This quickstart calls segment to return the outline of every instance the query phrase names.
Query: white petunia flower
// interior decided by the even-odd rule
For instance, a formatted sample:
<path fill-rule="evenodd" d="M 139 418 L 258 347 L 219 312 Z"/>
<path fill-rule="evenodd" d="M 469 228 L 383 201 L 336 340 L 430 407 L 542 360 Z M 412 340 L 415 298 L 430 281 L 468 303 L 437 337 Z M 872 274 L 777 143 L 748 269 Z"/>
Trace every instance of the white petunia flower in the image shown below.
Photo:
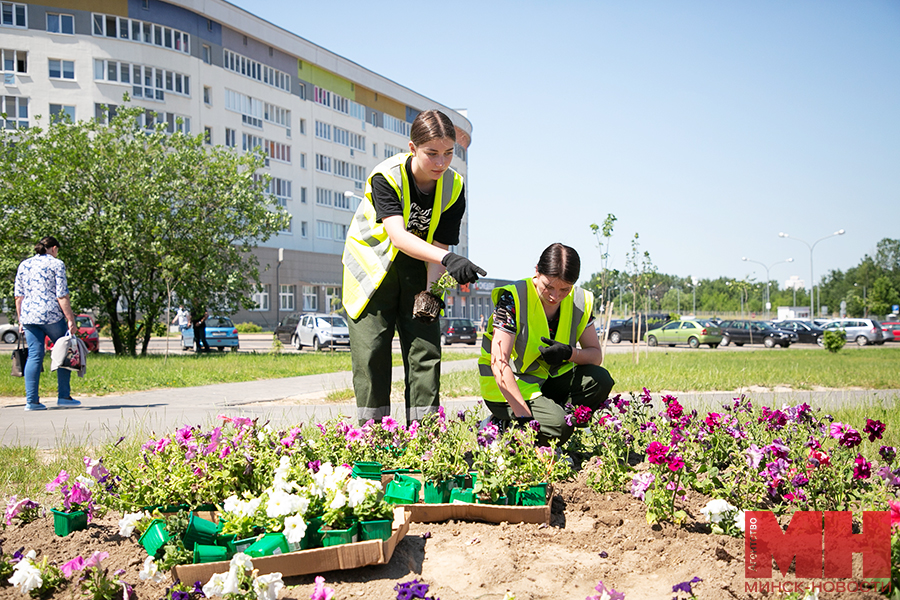
<path fill-rule="evenodd" d="M 241 502 L 237 495 L 233 494 L 224 500 L 223 507 L 223 511 L 231 513 L 236 514 L 241 503 Z"/>
<path fill-rule="evenodd" d="M 745 532 L 745 520 L 746 514 L 744 510 L 740 510 L 735 517 L 735 525 L 741 532 Z"/>
<path fill-rule="evenodd" d="M 222 596 L 224 587 L 225 573 L 217 573 L 212 576 L 207 584 L 202 587 L 203 594 L 208 598 L 216 596 Z"/>
<path fill-rule="evenodd" d="M 164 573 L 160 572 L 156 563 L 152 556 L 148 556 L 145 560 L 142 568 L 139 574 L 139 579 L 144 580 L 149 580 L 155 583 L 160 583 L 164 581 L 166 577 Z"/>
<path fill-rule="evenodd" d="M 96 484 L 96 480 L 92 478 L 87 477 L 83 475 L 78 475 L 80 476 L 75 477 L 75 481 L 82 484 L 86 488 L 91 488 Z"/>
<path fill-rule="evenodd" d="M 240 593 L 240 581 L 238 573 L 239 567 L 235 566 L 232 560 L 232 565 L 229 571 L 225 576 L 222 586 L 222 595 L 224 596 L 228 594 L 236 594 Z"/>
<path fill-rule="evenodd" d="M 274 518 L 286 515 L 291 513 L 289 495 L 283 491 L 277 490 L 273 490 L 269 495 L 266 507 L 266 513 L 269 518 Z"/>
<path fill-rule="evenodd" d="M 699 511 L 712 523 L 718 523 L 723 520 L 724 514 L 730 511 L 738 511 L 737 507 L 733 506 L 724 499 L 714 499 L 707 503 L 707 505 Z"/>
<path fill-rule="evenodd" d="M 21 560 L 14 566 L 14 573 L 8 580 L 14 587 L 18 587 L 21 594 L 25 595 L 29 594 L 32 590 L 39 588 L 43 582 L 40 570 L 34 565 L 32 561 L 36 556 L 36 552 L 32 550 Z"/>
<path fill-rule="evenodd" d="M 257 600 L 276 600 L 278 593 L 284 586 L 281 573 L 276 572 L 265 575 L 259 576 L 253 581 L 253 590 L 256 594 Z"/>
<path fill-rule="evenodd" d="M 341 508 L 347 504 L 347 498 L 342 492 L 338 491 L 329 506 L 333 509 L 337 509 Z"/>
<path fill-rule="evenodd" d="M 304 520 L 301 515 L 294 515 L 284 519 L 284 530 L 283 532 L 289 543 L 300 543 L 306 534 L 307 524 Z"/>
<path fill-rule="evenodd" d="M 131 536 L 138 522 L 143 518 L 150 516 L 145 512 L 139 512 L 137 513 L 126 513 L 122 519 L 120 519 L 118 523 L 119 527 L 119 535 L 126 538 Z"/>
<path fill-rule="evenodd" d="M 230 565 L 233 570 L 236 566 L 245 570 L 251 570 L 253 569 L 251 557 L 243 552 L 240 552 L 235 554 L 231 560 Z"/>

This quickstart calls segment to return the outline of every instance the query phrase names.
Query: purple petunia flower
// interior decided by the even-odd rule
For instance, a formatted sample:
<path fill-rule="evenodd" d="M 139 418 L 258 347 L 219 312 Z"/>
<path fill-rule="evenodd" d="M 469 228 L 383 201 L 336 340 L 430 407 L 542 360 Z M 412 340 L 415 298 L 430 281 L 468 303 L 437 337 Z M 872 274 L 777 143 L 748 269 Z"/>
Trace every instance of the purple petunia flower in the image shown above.
<path fill-rule="evenodd" d="M 381 426 L 383 430 L 390 432 L 396 430 L 399 424 L 396 419 L 390 416 L 382 416 Z"/>
<path fill-rule="evenodd" d="M 176 590 L 171 593 L 171 600 L 190 600 L 190 596 L 189 592 Z"/>
<path fill-rule="evenodd" d="M 891 446 L 880 446 L 879 453 L 881 457 L 886 463 L 891 464 L 894 460 L 896 456 L 896 449 Z"/>
<path fill-rule="evenodd" d="M 635 476 L 632 481 L 631 488 L 631 494 L 636 498 L 644 501 L 646 492 L 655 480 L 655 476 L 649 472 L 644 472 Z"/>
<path fill-rule="evenodd" d="M 576 424 L 581 425 L 588 423 L 591 419 L 593 412 L 589 407 L 584 405 L 575 407 L 574 415 Z"/>
<path fill-rule="evenodd" d="M 898 476 L 891 471 L 889 467 L 885 466 L 878 470 L 877 473 L 888 485 L 893 486 L 900 486 L 900 476 Z"/>
<path fill-rule="evenodd" d="M 416 579 L 411 580 L 411 581 L 395 585 L 394 590 L 397 591 L 397 600 L 412 600 L 416 598 L 424 599 L 429 590 L 429 584 L 422 582 L 421 583 Z"/>
<path fill-rule="evenodd" d="M 676 593 L 683 592 L 689 594 L 693 596 L 692 585 L 704 581 L 700 578 L 695 576 L 689 581 L 684 582 L 677 584 L 673 586 L 672 591 Z"/>
<path fill-rule="evenodd" d="M 867 419 L 866 425 L 863 432 L 868 434 L 869 441 L 873 442 L 877 439 L 881 439 L 886 429 L 886 425 L 878 420 Z"/>
<path fill-rule="evenodd" d="M 855 447 L 861 444 L 862 440 L 861 435 L 857 431 L 852 429 L 848 429 L 842 436 L 839 441 L 839 445 L 846 447 L 851 448 Z"/>
<path fill-rule="evenodd" d="M 529 421 L 528 425 L 537 433 L 540 433 L 541 429 L 540 424 L 538 421 L 533 419 L 534 420 Z"/>
<path fill-rule="evenodd" d="M 657 441 L 653 441 L 648 446 L 646 450 L 647 457 L 650 463 L 655 464 L 664 464 L 667 462 L 666 458 L 666 454 L 669 450 L 669 447 L 663 445 Z"/>
<path fill-rule="evenodd" d="M 625 600 L 625 594 L 617 591 L 611 587 L 607 588 L 601 580 L 595 588 L 599 595 L 587 597 L 593 599 L 614 600 Z"/>
<path fill-rule="evenodd" d="M 853 478 L 856 479 L 866 479 L 870 477 L 871 473 L 871 465 L 860 453 L 854 461 L 855 462 Z"/>

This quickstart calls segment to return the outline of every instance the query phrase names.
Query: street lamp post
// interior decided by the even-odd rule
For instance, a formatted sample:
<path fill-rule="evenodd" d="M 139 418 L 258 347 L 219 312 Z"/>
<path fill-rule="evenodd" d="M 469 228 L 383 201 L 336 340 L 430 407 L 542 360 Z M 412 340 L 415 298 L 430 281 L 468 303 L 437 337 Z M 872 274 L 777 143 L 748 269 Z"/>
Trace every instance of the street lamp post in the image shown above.
<path fill-rule="evenodd" d="M 696 287 L 698 283 L 698 279 L 695 277 L 691 277 L 692 285 L 693 302 L 692 311 L 692 315 L 696 318 Z"/>
<path fill-rule="evenodd" d="M 770 310 L 770 289 L 769 272 L 770 268 L 778 264 L 794 262 L 792 257 L 785 260 L 776 262 L 768 266 L 761 262 L 746 257 L 742 257 L 742 261 L 753 262 L 762 265 L 766 270 L 766 291 L 765 298 L 766 318 L 768 321 Z"/>
<path fill-rule="evenodd" d="M 788 238 L 804 243 L 810 250 L 810 284 L 811 288 L 810 299 L 810 320 L 816 318 L 814 312 L 815 300 L 815 289 L 813 263 L 813 252 L 816 245 L 820 242 L 826 239 L 845 234 L 845 229 L 841 229 L 831 234 L 823 237 L 810 244 L 807 242 L 798 238 L 789 236 L 789 234 L 782 232 L 779 233 L 779 237 Z"/>

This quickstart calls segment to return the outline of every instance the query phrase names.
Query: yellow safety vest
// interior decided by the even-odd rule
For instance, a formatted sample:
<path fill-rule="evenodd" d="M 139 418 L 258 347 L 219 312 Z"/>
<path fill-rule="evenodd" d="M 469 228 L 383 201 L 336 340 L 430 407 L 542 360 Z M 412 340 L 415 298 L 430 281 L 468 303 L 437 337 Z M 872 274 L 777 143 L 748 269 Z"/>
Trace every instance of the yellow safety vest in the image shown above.
<path fill-rule="evenodd" d="M 361 202 L 351 222 L 342 258 L 343 268 L 342 303 L 351 318 L 357 318 L 380 285 L 399 250 L 392 244 L 383 224 L 376 221 L 376 213 L 372 197 L 372 180 L 375 174 L 381 174 L 397 193 L 403 205 L 404 224 L 408 225 L 410 213 L 410 186 L 414 183 L 409 181 L 405 166 L 410 153 L 396 155 L 380 163 L 370 175 L 366 183 L 365 200 Z M 442 213 L 448 210 L 460 196 L 464 177 L 449 167 L 436 185 L 434 204 L 426 241 L 431 244 Z"/>
<path fill-rule="evenodd" d="M 548 321 L 532 279 L 528 278 L 507 286 L 496 288 L 492 291 L 492 301 L 496 304 L 502 290 L 510 291 L 514 297 L 517 329 L 510 359 L 513 371 L 523 399 L 530 400 L 541 394 L 541 387 L 548 378 L 563 374 L 575 367 L 574 363 L 567 361 L 556 367 L 551 367 L 541 358 L 539 347 L 545 346 L 540 337 L 550 337 Z M 554 340 L 574 346 L 590 320 L 593 308 L 593 294 L 575 285 L 571 292 L 560 302 L 559 323 Z M 482 349 L 478 364 L 479 368 L 481 394 L 485 401 L 491 402 L 506 403 L 492 372 L 490 364 L 494 324 L 492 315 L 483 337 Z"/>

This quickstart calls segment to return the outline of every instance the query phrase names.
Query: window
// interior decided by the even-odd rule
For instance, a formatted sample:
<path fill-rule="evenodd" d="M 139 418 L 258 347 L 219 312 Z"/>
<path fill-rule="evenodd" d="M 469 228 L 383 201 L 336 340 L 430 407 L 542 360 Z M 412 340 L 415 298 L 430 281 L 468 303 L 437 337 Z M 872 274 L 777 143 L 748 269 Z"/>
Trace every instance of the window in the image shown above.
<path fill-rule="evenodd" d="M 13 96 L 0 96 L 0 112 L 5 113 L 6 117 L 4 124 L 6 129 L 13 129 L 26 128 L 29 126 L 28 115 L 28 98 Z"/>
<path fill-rule="evenodd" d="M 245 124 L 262 129 L 263 125 L 263 101 L 226 88 L 225 93 L 225 109 L 240 113 Z"/>
<path fill-rule="evenodd" d="M 225 146 L 233 148 L 236 147 L 236 131 L 232 129 L 226 128 L 225 131 Z"/>
<path fill-rule="evenodd" d="M 347 234 L 347 225 L 338 223 L 334 223 L 334 239 L 344 241 L 342 240 L 346 240 Z"/>
<path fill-rule="evenodd" d="M 49 13 L 46 14 L 46 30 L 51 33 L 74 34 L 74 19 L 73 15 Z"/>
<path fill-rule="evenodd" d="M 327 173 L 332 173 L 332 159 L 326 155 L 316 154 L 316 170 Z"/>
<path fill-rule="evenodd" d="M 306 120 L 304 119 L 300 119 L 299 122 L 299 128 L 300 134 L 305 135 L 306 135 Z"/>
<path fill-rule="evenodd" d="M 203 86 L 203 99 L 205 104 L 210 105 L 211 105 L 211 87 L 207 86 Z"/>
<path fill-rule="evenodd" d="M 117 105 L 113 104 L 107 104 L 95 103 L 95 119 L 102 124 L 107 124 L 109 119 L 113 119 L 117 113 Z"/>
<path fill-rule="evenodd" d="M 51 123 L 60 122 L 75 122 L 75 107 L 56 104 L 50 104 L 49 107 L 50 117 Z"/>
<path fill-rule="evenodd" d="M 268 284 L 259 286 L 262 288 L 251 296 L 252 301 L 256 306 L 256 308 L 250 310 L 265 312 L 269 310 L 269 295 L 271 286 Z"/>
<path fill-rule="evenodd" d="M 279 125 L 286 128 L 288 137 L 290 137 L 291 129 L 290 125 L 291 117 L 291 111 L 287 109 L 271 104 L 266 103 L 264 105 L 264 117 L 265 121 Z"/>
<path fill-rule="evenodd" d="M 341 307 L 341 288 L 328 286 L 329 287 L 325 287 L 325 306 L 328 311 L 338 311 Z"/>
<path fill-rule="evenodd" d="M 24 28 L 27 26 L 26 19 L 26 5 L 12 2 L 0 2 L 0 25 L 8 27 L 15 27 Z"/>
<path fill-rule="evenodd" d="M 300 226 L 300 231 L 301 237 L 306 238 L 308 237 L 308 222 L 304 221 L 301 221 Z"/>
<path fill-rule="evenodd" d="M 364 106 L 356 102 L 351 100 L 349 103 L 349 114 L 350 116 L 358 119 L 363 122 L 363 129 L 366 118 L 366 110 Z"/>
<path fill-rule="evenodd" d="M 324 206 L 332 206 L 332 190 L 321 188 L 316 188 L 316 204 Z"/>
<path fill-rule="evenodd" d="M 351 199 L 344 194 L 338 191 L 334 191 L 334 207 L 346 210 L 350 210 L 351 203 Z"/>
<path fill-rule="evenodd" d="M 317 300 L 317 286 L 308 286 L 304 285 L 303 288 L 304 306 L 304 310 L 309 311 L 318 311 Z"/>
<path fill-rule="evenodd" d="M 158 126 L 162 126 L 164 132 L 171 134 L 176 132 L 182 132 L 188 134 L 191 132 L 191 120 L 189 116 L 160 111 L 158 112 L 147 108 L 144 113 L 137 118 L 138 125 L 149 131 L 154 131 Z"/>
<path fill-rule="evenodd" d="M 212 128 L 209 126 L 205 126 L 204 129 L 204 140 L 205 144 L 210 145 L 212 144 Z"/>
<path fill-rule="evenodd" d="M 27 73 L 27 52 L 21 50 L 1 49 L 0 54 L 2 57 L 2 68 L 4 72 L 13 73 Z M 12 85 L 14 82 L 6 82 L 6 85 Z"/>
<path fill-rule="evenodd" d="M 92 34 L 96 36 L 115 38 L 153 45 L 170 49 L 190 55 L 190 37 L 188 33 L 148 22 L 97 13 L 92 14 Z"/>
<path fill-rule="evenodd" d="M 190 96 L 190 76 L 158 68 L 112 60 L 94 59 L 94 80 L 112 83 L 132 84 L 132 96 L 149 100 L 165 101 L 165 93 L 172 93 L 183 96 Z"/>
<path fill-rule="evenodd" d="M 276 204 L 285 207 L 288 200 L 292 200 L 292 181 L 274 177 L 270 179 L 268 193 L 276 197 Z"/>
<path fill-rule="evenodd" d="M 313 101 L 317 103 L 330 108 L 331 106 L 331 92 L 317 86 L 314 86 L 313 91 Z"/>
<path fill-rule="evenodd" d="M 454 154 L 459 158 L 465 162 L 467 158 L 467 152 L 465 148 L 456 142 L 454 145 Z"/>
<path fill-rule="evenodd" d="M 305 187 L 301 187 L 300 190 L 300 201 L 303 205 L 307 203 L 307 188 Z"/>
<path fill-rule="evenodd" d="M 400 148 L 389 144 L 385 144 L 384 149 L 384 158 L 389 158 L 396 155 L 405 152 Z"/>
<path fill-rule="evenodd" d="M 49 59 L 49 77 L 57 79 L 66 79 L 73 80 L 75 79 L 74 68 L 74 61 L 68 61 L 56 59 Z"/>
<path fill-rule="evenodd" d="M 250 134 L 242 133 L 242 150 L 246 152 L 247 151 L 252 151 L 257 148 L 261 148 L 263 144 L 263 138 Z"/>
<path fill-rule="evenodd" d="M 280 310 L 287 311 L 293 311 L 294 309 L 295 286 L 291 285 L 285 285 L 281 284 L 279 294 Z"/>
<path fill-rule="evenodd" d="M 291 90 L 290 75 L 278 70 L 233 52 L 226 49 L 224 52 L 224 67 L 227 69 L 253 79 L 267 84 L 278 89 L 288 92 Z"/>
<path fill-rule="evenodd" d="M 264 143 L 265 152 L 267 156 L 276 161 L 290 164 L 291 160 L 291 147 L 292 146 L 270 140 L 265 140 Z"/>
<path fill-rule="evenodd" d="M 211 64 L 211 46 L 203 44 L 202 47 L 202 58 L 203 62 L 207 64 Z"/>
<path fill-rule="evenodd" d="M 325 221 L 317 220 L 317 238 L 324 239 L 332 239 L 333 233 L 333 223 L 329 221 Z"/>
<path fill-rule="evenodd" d="M 372 155 L 375 157 L 377 157 L 377 143 L 373 143 L 372 148 Z"/>
<path fill-rule="evenodd" d="M 409 138 L 411 124 L 403 121 L 385 113 L 383 116 L 383 128 L 394 132 Z"/>
<path fill-rule="evenodd" d="M 307 162 L 306 158 L 307 158 L 305 153 L 300 153 L 300 167 L 304 169 L 308 168 L 307 167 Z"/>
<path fill-rule="evenodd" d="M 332 138 L 331 125 L 317 120 L 315 123 L 315 133 L 316 137 L 322 139 L 330 141 Z"/>

